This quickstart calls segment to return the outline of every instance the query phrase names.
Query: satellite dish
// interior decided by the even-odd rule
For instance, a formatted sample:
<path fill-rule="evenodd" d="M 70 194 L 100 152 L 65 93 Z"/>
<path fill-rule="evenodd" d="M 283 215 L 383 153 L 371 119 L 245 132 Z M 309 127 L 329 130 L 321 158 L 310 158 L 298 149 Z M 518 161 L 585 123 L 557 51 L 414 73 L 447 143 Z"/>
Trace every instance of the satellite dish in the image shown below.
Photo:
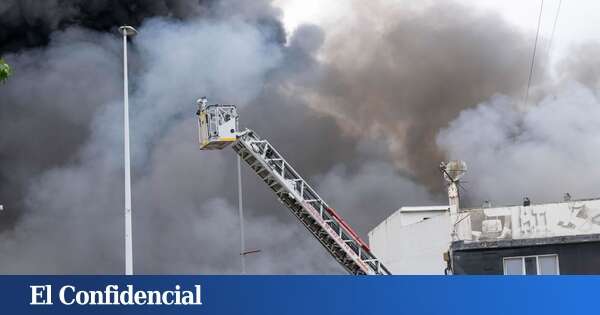
<path fill-rule="evenodd" d="M 465 161 L 459 160 L 454 160 L 441 164 L 442 172 L 443 170 L 445 180 L 452 182 L 457 182 L 463 177 L 467 170 L 467 165 Z"/>

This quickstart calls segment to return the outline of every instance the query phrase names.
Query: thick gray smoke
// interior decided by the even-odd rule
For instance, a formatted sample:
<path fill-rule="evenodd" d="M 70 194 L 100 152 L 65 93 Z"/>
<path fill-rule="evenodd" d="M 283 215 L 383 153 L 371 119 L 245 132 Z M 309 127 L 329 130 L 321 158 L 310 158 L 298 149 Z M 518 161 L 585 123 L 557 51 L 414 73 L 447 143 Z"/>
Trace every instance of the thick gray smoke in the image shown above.
<path fill-rule="evenodd" d="M 600 42 L 587 42 L 574 47 L 571 51 L 569 57 L 560 62 L 558 65 L 559 76 L 562 82 L 576 81 L 590 88 L 597 96 L 600 85 L 600 63 L 596 62 L 597 57 L 600 53 Z"/>
<path fill-rule="evenodd" d="M 324 197 L 339 210 L 351 211 L 348 217 L 353 227 L 358 231 L 368 231 L 373 228 L 373 224 L 382 221 L 390 215 L 392 211 L 402 205 L 418 205 L 433 204 L 437 201 L 443 205 L 443 200 L 432 198 L 425 188 L 411 181 L 406 177 L 398 176 L 392 164 L 376 161 L 378 162 L 365 162 L 355 169 L 351 169 L 346 165 L 341 164 L 337 165 L 328 172 L 317 179 L 320 184 L 317 189 L 324 192 Z"/>
<path fill-rule="evenodd" d="M 498 93 L 521 96 L 526 84 L 532 41 L 494 14 L 477 12 L 469 8 L 449 2 L 443 2 L 423 8 L 408 9 L 403 6 L 394 7 L 384 1 L 354 2 L 353 12 L 361 12 L 352 20 L 343 25 L 327 42 L 324 53 L 329 69 L 312 97 L 312 108 L 335 117 L 342 128 L 362 139 L 378 138 L 385 139 L 389 144 L 397 166 L 410 172 L 434 190 L 441 189 L 439 171 L 435 168 L 443 158 L 435 143 L 435 134 L 463 110 L 481 102 Z M 538 69 L 537 80 L 544 78 L 544 69 Z"/>
<path fill-rule="evenodd" d="M 1 271 L 15 273 L 116 273 L 122 272 L 122 175 L 121 48 L 118 36 L 70 26 L 64 30 L 51 33 L 48 46 L 6 55 L 16 73 L 0 90 L 2 96 L 2 196 L 6 209 L 2 214 L 3 231 L 0 235 Z M 274 14 L 265 3 L 255 2 L 253 6 L 241 4 L 235 12 L 228 6 L 215 5 L 211 18 L 191 18 L 184 22 L 169 20 L 148 20 L 139 27 L 140 34 L 133 42 L 130 59 L 132 63 L 132 136 L 134 171 L 134 235 L 136 271 L 147 273 L 163 272 L 186 273 L 239 272 L 239 234 L 237 215 L 231 202 L 235 185 L 233 152 L 199 153 L 196 141 L 195 98 L 207 94 L 215 101 L 238 103 L 243 106 L 265 93 L 271 72 L 285 72 L 282 62 L 288 53 L 279 41 L 280 24 L 268 31 L 260 14 Z M 248 247 L 262 249 L 262 254 L 249 260 L 249 270 L 258 273 L 300 273 L 341 271 L 313 239 L 288 216 L 269 216 L 272 211 L 284 212 L 266 191 L 257 197 L 249 196 L 247 212 Z"/>
<path fill-rule="evenodd" d="M 239 231 L 236 211 L 234 157 L 233 152 L 198 152 L 194 100 L 201 95 L 209 95 L 212 101 L 239 103 L 244 123 L 270 138 L 308 178 L 327 172 L 339 162 L 359 166 L 366 160 L 385 156 L 386 147 L 376 143 L 364 144 L 341 134 L 333 119 L 316 115 L 307 107 L 301 94 L 293 88 L 318 79 L 321 67 L 314 57 L 325 36 L 319 28 L 310 26 L 301 27 L 284 47 L 279 40 L 279 26 L 268 32 L 259 14 L 265 14 L 259 2 L 233 10 L 225 5 L 209 18 L 190 18 L 184 21 L 154 19 L 144 21 L 131 45 L 133 187 L 135 267 L 141 273 L 239 273 Z M 4 258 L 0 264 L 0 271 L 14 273 L 118 273 L 122 271 L 122 175 L 121 48 L 118 36 L 76 27 L 51 33 L 49 45 L 5 56 L 15 70 L 15 76 L 2 88 L 2 174 L 7 180 L 2 182 L 3 201 L 7 209 L 3 213 L 0 252 Z M 249 271 L 257 273 L 283 273 L 342 272 L 340 268 L 250 172 L 245 171 L 248 248 L 261 249 L 261 253 L 249 258 Z M 362 208 L 361 202 L 341 211 L 352 221 L 374 210 L 380 214 L 360 224 L 362 234 L 396 204 L 389 202 Z M 376 186 L 354 181 L 359 186 L 355 190 L 376 191 Z M 389 174 L 390 184 L 410 181 L 397 175 Z M 348 189 L 353 186 L 354 173 L 345 173 Z M 325 175 L 324 188 L 339 174 Z M 331 187 L 333 196 L 339 187 Z"/>
<path fill-rule="evenodd" d="M 0 227 L 12 226 L 19 215 L 26 211 L 24 203 L 27 198 L 25 192 L 35 177 L 46 170 L 72 163 L 76 158 L 75 153 L 89 138 L 91 130 L 90 124 L 95 114 L 122 92 L 120 84 L 119 46 L 112 35 L 84 31 L 80 29 L 71 29 L 64 32 L 54 34 L 55 40 L 48 48 L 32 50 L 22 54 L 6 55 L 7 60 L 18 71 L 4 85 L 0 86 L 0 128 L 2 132 L 0 136 L 0 194 L 2 201 L 11 211 L 5 211 L 0 222 Z"/>
<path fill-rule="evenodd" d="M 400 206 L 445 202 L 443 197 L 428 192 L 442 186 L 435 168 L 446 157 L 464 158 L 472 164 L 473 176 L 485 175 L 479 166 L 499 161 L 470 158 L 478 148 L 457 139 L 469 136 L 461 125 L 485 125 L 486 112 L 507 116 L 488 126 L 491 134 L 512 130 L 507 137 L 494 138 L 509 151 L 520 152 L 513 135 L 539 114 L 533 109 L 513 109 L 511 96 L 485 101 L 497 93 L 520 96 L 524 86 L 531 42 L 497 17 L 475 13 L 454 4 L 437 5 L 419 10 L 384 10 L 375 1 L 368 10 L 356 3 L 365 21 L 350 20 L 343 30 L 330 34 L 315 26 L 301 26 L 285 42 L 278 11 L 266 1 L 180 1 L 123 1 L 107 14 L 114 1 L 89 1 L 85 9 L 76 1 L 10 1 L 0 4 L 1 51 L 16 73 L 0 89 L 0 201 L 6 208 L 0 215 L 0 273 L 121 273 L 123 269 L 123 216 L 121 42 L 116 34 L 107 32 L 122 23 L 135 24 L 140 32 L 130 45 L 134 236 L 134 264 L 137 273 L 236 273 L 240 272 L 235 160 L 232 150 L 205 152 L 198 151 L 194 100 L 206 94 L 211 102 L 239 104 L 242 127 L 249 127 L 270 140 L 319 191 L 321 195 L 363 235 Z M 248 249 L 260 249 L 261 253 L 248 257 L 248 270 L 253 273 L 338 273 L 343 271 L 248 169 L 243 169 Z M 573 83 L 562 96 L 546 98 L 543 104 L 564 104 L 581 99 L 579 106 L 594 106 L 590 90 Z M 564 81 L 578 80 L 583 72 L 575 70 L 582 60 L 564 61 Z M 538 147 L 565 145 L 567 139 L 548 134 Z M 496 200 L 513 198 L 515 189 L 493 196 Z M 494 191 L 482 186 L 476 196 L 487 196 Z M 593 86 L 594 76 L 585 76 L 586 85 Z M 525 171 L 525 164 L 504 164 Z M 574 124 L 576 130 L 589 126 Z M 448 127 L 437 137 L 438 129 Z"/>
<path fill-rule="evenodd" d="M 559 201 L 566 192 L 577 198 L 597 197 L 600 174 L 597 167 L 597 162 L 600 157 L 598 133 L 600 135 L 600 103 L 594 90 L 572 81 L 555 89 L 555 94 L 547 97 L 537 104 L 522 110 L 518 109 L 517 100 L 504 96 L 497 96 L 471 109 L 465 111 L 443 131 L 439 135 L 437 143 L 448 153 L 449 158 L 458 158 L 466 160 L 469 167 L 468 182 L 464 184 L 468 195 L 475 200 L 489 200 L 498 204 L 515 204 L 527 195 L 533 202 Z"/>
<path fill-rule="evenodd" d="M 0 161 L 0 194 L 3 202 L 18 210 L 3 215 L 0 226 L 12 225 L 17 216 L 24 211 L 24 190 L 31 178 L 46 169 L 72 162 L 76 152 L 89 136 L 91 131 L 90 125 L 94 116 L 104 105 L 118 97 L 120 93 L 120 43 L 116 40 L 116 27 L 123 24 L 139 25 L 144 19 L 154 16 L 165 16 L 180 20 L 202 19 L 208 21 L 218 19 L 234 18 L 251 24 L 270 42 L 281 43 L 284 37 L 277 11 L 264 1 L 256 1 L 251 4 L 236 0 L 209 1 L 191 0 L 163 1 L 113 1 L 105 0 L 83 1 L 76 0 L 32 1 L 9 1 L 0 2 L 0 55 L 12 51 L 18 53 L 5 55 L 17 73 L 3 88 L 0 111 L 0 125 L 2 129 Z M 132 58 L 134 69 L 140 60 Z M 88 29 L 110 33 L 89 32 Z M 37 47 L 26 51 L 29 46 Z"/>

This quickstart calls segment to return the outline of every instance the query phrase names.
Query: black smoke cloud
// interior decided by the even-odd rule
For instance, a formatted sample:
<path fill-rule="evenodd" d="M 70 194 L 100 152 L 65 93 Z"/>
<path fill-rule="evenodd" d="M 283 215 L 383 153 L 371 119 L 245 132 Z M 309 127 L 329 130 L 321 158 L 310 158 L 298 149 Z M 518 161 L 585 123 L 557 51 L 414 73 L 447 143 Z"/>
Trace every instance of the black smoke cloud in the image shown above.
<path fill-rule="evenodd" d="M 276 16 L 276 11 L 261 0 L 251 4 L 236 0 L 217 1 L 211 0 L 54 0 L 43 1 L 27 0 L 6 0 L 0 3 L 0 52 L 17 51 L 23 48 L 48 45 L 53 32 L 73 26 L 79 26 L 89 29 L 103 32 L 116 31 L 117 27 L 124 24 L 138 26 L 147 18 L 154 17 L 165 17 L 182 20 L 200 17 L 216 17 L 232 13 L 236 13 L 253 20 L 275 39 L 279 41 L 284 41 L 284 31 Z"/>
<path fill-rule="evenodd" d="M 136 26 L 140 25 L 145 18 L 156 16 L 166 16 L 176 18 L 183 18 L 200 15 L 208 9 L 209 1 L 190 1 L 186 0 L 164 1 L 158 1 L 130 0 L 126 1 L 94 0 L 90 1 L 76 0 L 25 1 L 17 0 L 6 0 L 0 6 L 0 51 L 17 50 L 27 47 L 43 46 L 48 44 L 52 33 L 75 25 L 98 31 L 115 31 L 119 25 L 128 24 Z"/>

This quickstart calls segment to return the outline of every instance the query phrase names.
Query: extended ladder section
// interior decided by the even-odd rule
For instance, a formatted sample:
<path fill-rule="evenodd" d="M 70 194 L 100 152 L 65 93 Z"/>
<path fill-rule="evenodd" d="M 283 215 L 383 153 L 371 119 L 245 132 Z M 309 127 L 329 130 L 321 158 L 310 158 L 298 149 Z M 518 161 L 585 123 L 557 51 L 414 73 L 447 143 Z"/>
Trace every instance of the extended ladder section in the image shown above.
<path fill-rule="evenodd" d="M 236 132 L 236 140 L 232 145 L 233 149 L 268 186 L 277 196 L 280 201 L 291 211 L 337 261 L 351 274 L 362 275 L 389 275 L 390 273 L 384 266 L 373 254 L 367 245 L 352 229 L 314 190 L 267 140 L 259 138 L 257 134 L 250 129 L 243 132 Z M 200 118 L 209 123 L 211 119 L 210 113 L 202 118 L 202 108 L 210 108 L 214 106 L 226 106 L 230 109 L 232 105 L 205 105 L 200 107 L 199 114 Z M 200 136 L 201 148 L 214 149 L 206 146 L 211 142 Z M 231 119 L 235 119 L 237 129 L 237 111 L 230 113 Z M 203 121 L 199 121 L 201 129 Z"/>
<path fill-rule="evenodd" d="M 268 186 L 277 196 L 318 240 L 337 261 L 351 274 L 391 274 L 371 252 L 369 248 L 333 209 L 329 207 L 310 185 L 306 182 L 268 141 L 260 138 L 252 130 L 246 130 L 233 145 L 233 149 Z"/>

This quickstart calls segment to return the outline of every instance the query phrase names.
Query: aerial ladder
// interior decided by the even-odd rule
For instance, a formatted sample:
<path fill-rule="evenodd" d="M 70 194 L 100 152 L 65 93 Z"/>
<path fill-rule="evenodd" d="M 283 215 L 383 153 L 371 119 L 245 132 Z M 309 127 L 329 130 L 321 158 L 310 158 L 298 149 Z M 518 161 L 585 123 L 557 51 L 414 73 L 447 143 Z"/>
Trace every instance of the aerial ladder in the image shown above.
<path fill-rule="evenodd" d="M 204 97 L 198 100 L 198 118 L 200 150 L 220 150 L 230 145 L 240 157 L 266 184 L 275 194 L 278 198 L 323 246 L 334 259 L 348 272 L 355 275 L 390 275 L 389 271 L 371 251 L 368 246 L 341 216 L 322 199 L 317 193 L 267 140 L 261 138 L 251 129 L 239 130 L 239 116 L 235 105 L 223 105 L 217 104 L 209 105 Z"/>

